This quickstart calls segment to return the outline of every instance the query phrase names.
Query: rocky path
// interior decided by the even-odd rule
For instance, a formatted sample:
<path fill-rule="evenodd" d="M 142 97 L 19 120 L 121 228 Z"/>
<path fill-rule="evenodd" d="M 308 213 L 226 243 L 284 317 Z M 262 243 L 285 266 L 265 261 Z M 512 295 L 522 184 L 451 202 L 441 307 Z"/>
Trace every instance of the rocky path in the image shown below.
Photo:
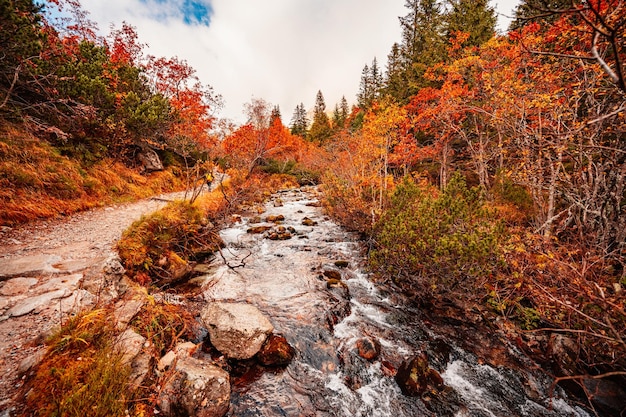
<path fill-rule="evenodd" d="M 150 213 L 165 205 L 170 200 L 183 197 L 183 193 L 174 193 L 132 203 L 97 209 L 64 218 L 41 221 L 14 228 L 4 227 L 0 228 L 0 416 L 8 415 L 11 399 L 21 384 L 20 367 L 24 368 L 43 352 L 43 342 L 50 331 L 59 325 L 65 315 L 80 308 L 93 305 L 99 300 L 115 297 L 115 287 L 106 281 L 119 272 L 121 265 L 116 260 L 113 246 L 124 230 L 143 215 Z"/>

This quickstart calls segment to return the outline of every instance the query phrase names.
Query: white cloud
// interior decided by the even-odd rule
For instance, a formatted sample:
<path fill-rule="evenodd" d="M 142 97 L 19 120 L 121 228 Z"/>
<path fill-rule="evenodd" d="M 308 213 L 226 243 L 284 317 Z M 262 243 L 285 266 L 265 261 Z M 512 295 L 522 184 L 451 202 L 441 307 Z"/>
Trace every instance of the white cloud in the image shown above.
<path fill-rule="evenodd" d="M 196 69 L 202 81 L 211 85 L 225 100 L 225 107 L 219 115 L 240 122 L 244 122 L 243 105 L 253 97 L 263 99 L 280 106 L 284 122 L 289 123 L 295 106 L 301 102 L 309 109 L 313 107 L 317 91 L 322 90 L 329 110 L 345 95 L 349 103 L 354 103 L 362 68 L 376 56 L 383 70 L 392 44 L 400 40 L 400 29 L 398 17 L 407 14 L 404 0 L 213 0 L 210 5 L 213 12 L 210 26 L 186 25 L 171 4 L 182 0 L 165 2 L 153 0 L 83 0 L 83 6 L 103 30 L 107 31 L 111 23 L 119 27 L 123 20 L 136 27 L 141 41 L 149 45 L 148 54 L 185 59 Z M 492 2 L 498 12 L 510 15 L 518 0 L 497 0 Z M 505 30 L 508 23 L 500 23 L 501 31 Z"/>
<path fill-rule="evenodd" d="M 136 0 L 83 0 L 83 7 L 91 13 L 91 17 L 106 32 L 112 23 L 118 27 L 125 21 L 136 27 L 141 41 L 149 45 L 148 54 L 186 59 L 197 71 L 202 81 L 213 86 L 216 92 L 224 97 L 226 104 L 220 115 L 243 122 L 243 105 L 253 97 L 263 99 L 280 106 L 285 123 L 289 123 L 295 106 L 301 102 L 312 109 L 318 89 L 323 92 L 329 109 L 345 95 L 349 102 L 354 102 L 362 67 L 376 56 L 383 67 L 392 44 L 400 39 L 398 17 L 406 14 L 403 0 L 213 0 L 210 5 L 214 13 L 209 27 L 185 25 L 180 18 L 162 19 L 155 16 L 175 16 L 172 10 L 155 10 L 156 7 L 168 7 L 153 1 L 147 3 Z"/>

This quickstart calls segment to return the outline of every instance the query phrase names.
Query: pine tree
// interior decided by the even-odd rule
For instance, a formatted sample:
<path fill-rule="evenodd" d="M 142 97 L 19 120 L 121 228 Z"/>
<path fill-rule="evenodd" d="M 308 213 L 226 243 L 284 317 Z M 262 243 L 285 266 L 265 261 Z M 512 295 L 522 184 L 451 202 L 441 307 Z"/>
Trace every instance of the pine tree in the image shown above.
<path fill-rule="evenodd" d="M 469 39 L 463 44 L 466 46 L 478 46 L 484 43 L 493 37 L 497 20 L 494 9 L 490 7 L 488 0 L 449 0 L 451 8 L 445 16 L 445 27 L 447 39 L 453 36 L 455 32 L 464 32 L 470 34 Z"/>
<path fill-rule="evenodd" d="M 370 71 L 369 66 L 366 64 L 362 70 L 360 83 L 359 86 L 359 90 L 357 94 L 357 103 L 360 108 L 365 109 L 369 107 L 370 101 L 370 92 L 371 88 Z"/>
<path fill-rule="evenodd" d="M 282 120 L 281 119 L 281 114 L 280 110 L 279 105 L 275 105 L 272 109 L 270 116 L 270 127 L 276 119 Z"/>
<path fill-rule="evenodd" d="M 316 103 L 314 109 L 313 121 L 308 134 L 311 140 L 318 143 L 323 144 L 329 139 L 332 133 L 329 119 L 325 111 L 326 107 L 323 95 L 321 91 L 318 91 L 316 98 Z"/>
<path fill-rule="evenodd" d="M 402 30 L 402 42 L 400 47 L 402 71 L 401 70 L 404 87 L 402 91 L 398 91 L 394 97 L 401 102 L 405 102 L 420 89 L 428 86 L 432 86 L 432 82 L 424 77 L 426 70 L 437 63 L 445 61 L 446 57 L 446 46 L 444 34 L 442 7 L 438 0 L 407 0 L 405 6 L 410 10 L 406 16 L 399 18 Z"/>
<path fill-rule="evenodd" d="M 403 70 L 401 47 L 398 43 L 394 43 L 390 53 L 388 56 L 386 73 L 382 89 L 382 94 L 386 96 L 393 97 L 397 99 L 401 98 L 404 94 L 405 86 L 406 85 L 405 74 Z"/>
<path fill-rule="evenodd" d="M 350 113 L 350 111 L 348 103 L 344 95 L 342 98 L 340 104 L 340 113 L 341 119 L 343 122 L 344 127 Z"/>
<path fill-rule="evenodd" d="M 382 74 L 378 66 L 377 59 L 374 58 L 370 66 L 365 65 L 362 71 L 360 86 L 357 96 L 357 101 L 360 108 L 366 110 L 370 108 L 374 102 L 378 100 L 383 86 L 383 79 Z"/>
<path fill-rule="evenodd" d="M 308 121 L 305 109 L 303 103 L 296 106 L 291 122 L 291 134 L 296 135 L 305 138 L 307 137 L 307 133 Z"/>
<path fill-rule="evenodd" d="M 510 25 L 509 30 L 515 30 L 520 28 L 529 22 L 535 21 L 546 22 L 550 23 L 558 19 L 560 15 L 547 13 L 551 11 L 566 10 L 570 9 L 572 5 L 571 0 L 522 0 L 515 10 L 515 19 Z"/>

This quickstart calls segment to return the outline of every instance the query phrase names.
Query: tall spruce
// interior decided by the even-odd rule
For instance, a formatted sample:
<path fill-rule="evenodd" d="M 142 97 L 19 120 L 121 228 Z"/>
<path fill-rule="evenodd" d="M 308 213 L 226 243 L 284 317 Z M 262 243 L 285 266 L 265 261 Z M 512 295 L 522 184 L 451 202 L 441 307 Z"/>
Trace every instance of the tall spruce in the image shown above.
<path fill-rule="evenodd" d="M 344 95 L 339 104 L 336 104 L 333 113 L 332 126 L 335 131 L 341 130 L 346 128 L 346 122 L 348 118 L 349 114 L 349 108 L 348 103 Z"/>
<path fill-rule="evenodd" d="M 403 96 L 406 84 L 405 75 L 403 68 L 402 53 L 400 44 L 394 43 L 387 59 L 387 66 L 381 91 L 383 95 L 393 97 L 398 99 Z"/>
<path fill-rule="evenodd" d="M 308 120 L 306 111 L 302 102 L 300 104 L 296 106 L 291 122 L 290 129 L 291 134 L 301 136 L 299 137 L 306 138 L 307 136 Z"/>
<path fill-rule="evenodd" d="M 362 72 L 359 90 L 357 97 L 358 104 L 361 109 L 366 110 L 370 108 L 374 102 L 379 99 L 383 85 L 383 76 L 375 57 L 370 65 L 365 65 Z"/>
<path fill-rule="evenodd" d="M 322 92 L 318 91 L 315 104 L 312 124 L 308 134 L 310 140 L 323 145 L 330 137 L 332 133 L 330 121 L 326 112 L 326 104 Z"/>
<path fill-rule="evenodd" d="M 488 0 L 449 0 L 450 9 L 445 16 L 445 26 L 446 36 L 448 40 L 453 37 L 455 32 L 464 32 L 469 34 L 469 37 L 463 46 L 479 46 L 489 40 L 494 36 L 497 20 L 494 9 L 490 7 Z"/>
<path fill-rule="evenodd" d="M 401 102 L 405 102 L 423 87 L 432 86 L 433 82 L 424 77 L 427 69 L 438 63 L 445 61 L 446 57 L 446 42 L 444 34 L 444 18 L 440 1 L 436 0 L 407 0 L 405 6 L 410 10 L 407 15 L 399 18 L 402 31 L 402 41 L 400 46 L 401 60 L 401 70 L 404 87 L 399 91 L 395 91 L 393 97 Z"/>

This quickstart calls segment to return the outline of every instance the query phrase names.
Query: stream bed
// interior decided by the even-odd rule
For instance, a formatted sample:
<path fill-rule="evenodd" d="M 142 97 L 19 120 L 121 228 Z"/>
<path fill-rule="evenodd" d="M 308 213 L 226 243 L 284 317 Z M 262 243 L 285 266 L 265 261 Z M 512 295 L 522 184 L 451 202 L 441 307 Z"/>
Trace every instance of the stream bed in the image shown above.
<path fill-rule="evenodd" d="M 363 270 L 364 255 L 357 237 L 347 232 L 323 214 L 315 187 L 280 191 L 266 204 L 261 223 L 251 222 L 252 218 L 245 218 L 220 233 L 227 246 L 222 251 L 225 263 L 220 261 L 211 273 L 196 279 L 205 301 L 244 301 L 255 305 L 269 317 L 278 333 L 282 334 L 297 351 L 295 358 L 285 369 L 264 369 L 254 366 L 244 367 L 233 377 L 230 416 L 391 416 L 395 417 L 424 416 L 589 416 L 587 412 L 558 389 L 550 396 L 551 380 L 533 367 L 532 363 L 512 346 L 505 347 L 508 355 L 519 356 L 515 366 L 509 367 L 487 362 L 461 347 L 464 336 L 452 337 L 454 325 L 441 332 L 398 292 L 373 284 Z M 400 365 L 421 352 L 426 352 L 431 367 L 439 372 L 446 387 L 439 392 L 426 392 L 420 397 L 404 396 L 393 377 Z M 380 343 L 380 355 L 371 361 L 358 355 L 357 343 L 365 338 Z M 263 233 L 248 233 L 249 227 L 269 228 Z M 280 222 L 264 222 L 268 216 L 284 216 Z M 471 335 L 479 341 L 482 335 Z"/>

